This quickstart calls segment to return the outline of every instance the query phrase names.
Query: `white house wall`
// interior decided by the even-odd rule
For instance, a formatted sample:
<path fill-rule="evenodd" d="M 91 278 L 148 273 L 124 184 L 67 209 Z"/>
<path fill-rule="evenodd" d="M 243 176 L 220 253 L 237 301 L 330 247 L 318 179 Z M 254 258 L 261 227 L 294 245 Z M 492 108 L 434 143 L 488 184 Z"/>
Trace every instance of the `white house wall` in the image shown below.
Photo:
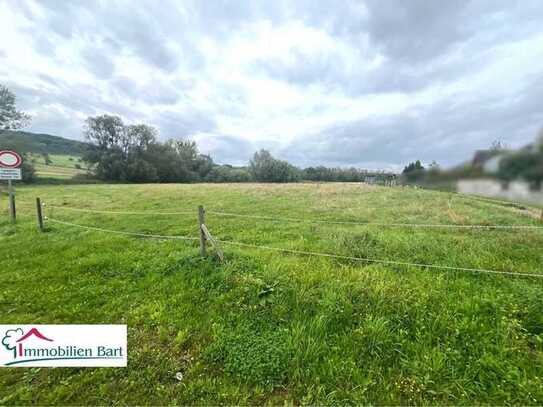
<path fill-rule="evenodd" d="M 530 203 L 543 203 L 543 190 L 535 191 L 531 190 L 528 183 L 521 181 L 510 182 L 505 188 L 502 182 L 493 180 L 479 179 L 480 180 L 459 180 L 457 183 L 457 192 L 467 194 L 471 194 L 494 198 L 507 199 L 505 200 L 520 201 Z"/>

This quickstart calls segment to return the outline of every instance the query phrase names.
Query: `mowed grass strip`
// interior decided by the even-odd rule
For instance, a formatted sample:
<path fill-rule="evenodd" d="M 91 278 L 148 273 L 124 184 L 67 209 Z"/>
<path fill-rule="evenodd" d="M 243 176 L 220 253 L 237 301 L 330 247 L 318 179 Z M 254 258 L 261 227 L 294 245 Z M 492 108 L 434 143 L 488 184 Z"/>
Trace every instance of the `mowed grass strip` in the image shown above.
<path fill-rule="evenodd" d="M 58 155 L 52 154 L 48 157 L 51 161 L 49 165 L 46 165 L 44 156 L 40 154 L 33 154 L 32 157 L 37 176 L 40 178 L 46 178 L 69 179 L 77 175 L 82 175 L 87 173 L 85 162 L 80 161 L 80 157 L 67 155 Z M 77 165 L 81 168 L 76 168 Z"/>
<path fill-rule="evenodd" d="M 19 223 L 13 227 L 7 221 L 7 211 L 1 212 L 0 247 L 3 269 L 0 296 L 1 323 L 127 323 L 129 328 L 129 361 L 126 369 L 0 369 L 0 404 L 310 404 L 543 404 L 543 279 L 500 276 L 356 262 L 225 246 L 226 263 L 199 258 L 198 242 L 125 237 L 49 223 L 47 233 L 37 233 L 34 214 L 35 196 L 41 196 L 48 217 L 79 224 L 131 232 L 197 236 L 197 205 L 218 211 L 304 219 L 414 223 L 539 225 L 538 221 L 512 208 L 464 198 L 452 194 L 401 188 L 379 188 L 356 184 L 111 185 L 18 187 Z M 407 262 L 541 274 L 543 234 L 542 230 L 444 230 L 261 221 L 207 214 L 206 224 L 218 239 L 292 249 Z M 164 216 L 83 213 L 48 207 L 48 204 L 101 210 L 165 212 L 194 211 L 194 215 Z M 1 196 L 0 208 L 7 207 L 6 197 Z M 183 381 L 175 379 L 178 372 L 183 372 Z"/>

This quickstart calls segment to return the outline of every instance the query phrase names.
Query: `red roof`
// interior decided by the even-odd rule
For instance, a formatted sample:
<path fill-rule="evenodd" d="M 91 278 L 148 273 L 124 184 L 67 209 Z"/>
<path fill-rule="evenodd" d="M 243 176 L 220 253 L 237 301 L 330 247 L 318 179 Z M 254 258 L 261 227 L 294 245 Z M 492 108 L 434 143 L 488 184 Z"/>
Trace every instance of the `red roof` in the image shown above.
<path fill-rule="evenodd" d="M 27 334 L 26 334 L 15 342 L 21 342 L 33 335 L 39 338 L 40 339 L 48 341 L 53 341 L 53 340 L 46 337 L 42 334 L 35 328 L 33 328 L 29 330 Z"/>

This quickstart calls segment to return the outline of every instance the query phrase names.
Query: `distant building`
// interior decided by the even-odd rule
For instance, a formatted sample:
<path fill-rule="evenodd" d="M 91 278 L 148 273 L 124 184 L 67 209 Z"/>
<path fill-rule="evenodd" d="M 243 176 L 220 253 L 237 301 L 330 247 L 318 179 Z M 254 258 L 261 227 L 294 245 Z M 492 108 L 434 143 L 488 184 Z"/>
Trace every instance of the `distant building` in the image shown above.
<path fill-rule="evenodd" d="M 493 198 L 497 198 L 529 203 L 538 204 L 543 203 L 543 191 L 539 190 L 533 190 L 527 182 L 523 181 L 515 181 L 508 183 L 504 183 L 498 180 L 490 179 L 466 179 L 457 181 L 457 192 L 465 194 L 471 194 Z"/>
<path fill-rule="evenodd" d="M 486 150 L 477 151 L 472 161 L 472 168 L 482 172 L 480 179 L 464 179 L 458 180 L 457 187 L 457 191 L 461 193 L 481 195 L 484 196 L 501 198 L 539 204 L 543 203 L 543 190 L 541 187 L 541 182 L 534 182 L 533 177 L 527 180 L 522 174 L 515 174 L 516 179 L 513 180 L 500 173 L 501 162 L 505 159 L 522 160 L 529 156 L 534 157 L 543 155 L 543 130 L 533 143 L 529 144 L 519 150 L 514 150 L 498 148 Z M 534 170 L 537 170 L 537 160 L 530 169 L 532 175 Z M 508 169 L 504 167 L 504 172 Z"/>
<path fill-rule="evenodd" d="M 383 173 L 382 174 L 372 175 L 366 175 L 363 182 L 372 185 L 378 185 L 393 186 L 397 185 L 397 174 Z"/>
<path fill-rule="evenodd" d="M 506 158 L 515 153 L 522 152 L 536 153 L 543 152 L 543 130 L 532 144 L 531 143 L 518 150 L 502 149 L 498 148 L 496 149 L 480 150 L 476 152 L 472 161 L 472 167 L 475 169 L 482 170 L 483 173 L 490 175 L 497 174 L 500 168 L 500 165 L 503 159 Z"/>
<path fill-rule="evenodd" d="M 500 164 L 503 158 L 506 157 L 506 154 L 500 154 L 502 155 L 497 155 L 491 158 L 484 163 L 482 168 L 484 173 L 489 174 L 497 174 L 500 168 Z"/>
<path fill-rule="evenodd" d="M 482 170 L 485 173 L 490 174 L 494 174 L 498 172 L 500 165 L 502 159 L 507 156 L 511 152 L 508 150 L 502 150 L 495 149 L 491 150 L 481 150 L 477 151 L 472 161 L 473 168 Z"/>

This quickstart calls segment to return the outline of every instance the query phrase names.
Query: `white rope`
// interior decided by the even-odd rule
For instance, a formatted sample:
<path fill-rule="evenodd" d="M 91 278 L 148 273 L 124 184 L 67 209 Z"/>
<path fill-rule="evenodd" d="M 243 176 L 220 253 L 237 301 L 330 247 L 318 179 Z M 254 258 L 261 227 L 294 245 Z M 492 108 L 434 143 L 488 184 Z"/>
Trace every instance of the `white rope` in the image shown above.
<path fill-rule="evenodd" d="M 81 208 L 76 208 L 65 206 L 56 206 L 47 204 L 47 205 L 44 204 L 45 207 L 56 209 L 75 211 L 79 212 L 98 213 L 109 214 L 142 215 L 163 215 L 167 216 L 178 215 L 189 215 L 194 214 L 196 217 L 196 211 L 170 212 L 155 212 L 147 211 L 135 212 L 115 211 L 97 210 Z"/>
<path fill-rule="evenodd" d="M 484 225 L 470 224 L 466 225 L 448 224 L 431 224 L 409 223 L 388 223 L 349 221 L 315 220 L 296 218 L 273 217 L 257 215 L 242 214 L 209 210 L 205 212 L 213 215 L 253 219 L 278 222 L 287 222 L 308 223 L 327 224 L 390 227 L 425 228 L 440 228 L 463 229 L 496 229 L 543 230 L 543 226 L 531 225 Z M 131 211 L 114 211 L 98 210 L 63 206 L 43 205 L 55 209 L 67 210 L 81 212 L 108 214 L 133 215 L 140 215 L 144 216 L 149 215 L 167 216 L 184 215 L 191 215 L 195 213 L 191 211 L 169 212 L 161 212 L 141 211 L 137 212 Z"/>
<path fill-rule="evenodd" d="M 475 272 L 507 275 L 518 276 L 543 278 L 543 274 L 523 273 L 510 272 L 482 269 L 435 265 L 413 263 L 394 261 L 373 259 L 323 253 L 280 248 L 239 242 L 220 240 L 216 240 L 219 242 L 226 245 L 231 245 L 261 249 L 301 255 L 307 255 L 357 261 L 394 265 L 411 266 L 425 268 L 429 268 Z"/>
<path fill-rule="evenodd" d="M 220 216 L 224 216 L 245 218 L 281 222 L 281 221 L 288 222 L 310 223 L 331 224 L 359 225 L 364 226 L 398 227 L 431 228 L 443 228 L 486 229 L 543 229 L 543 226 L 531 225 L 477 225 L 473 224 L 467 225 L 445 224 L 430 224 L 408 223 L 380 223 L 370 222 L 348 221 L 306 220 L 308 219 L 292 218 L 272 217 L 256 215 L 250 215 L 206 210 L 206 214 L 212 214 Z"/>
<path fill-rule="evenodd" d="M 190 240 L 200 240 L 196 237 L 173 235 L 160 235 L 131 232 L 120 231 L 89 226 L 76 224 L 69 222 L 62 221 L 54 219 L 47 217 L 46 220 L 52 222 L 74 227 L 91 230 L 110 233 L 131 236 L 151 238 L 164 239 Z"/>
<path fill-rule="evenodd" d="M 435 265 L 384 260 L 373 259 L 350 256 L 332 254 L 280 248 L 253 244 L 223 240 L 215 240 L 226 245 L 233 245 L 243 247 L 247 247 L 294 254 L 315 256 L 322 257 L 382 264 L 409 266 L 428 268 L 474 272 L 518 276 L 543 278 L 543 274 L 521 273 L 510 272 L 482 269 Z M 151 238 L 166 239 L 191 240 L 199 240 L 199 237 L 181 236 L 175 236 L 148 234 L 132 232 L 127 232 L 101 228 L 82 225 L 71 223 L 50 218 L 46 218 L 47 221 L 84 229 L 122 235 Z"/>

